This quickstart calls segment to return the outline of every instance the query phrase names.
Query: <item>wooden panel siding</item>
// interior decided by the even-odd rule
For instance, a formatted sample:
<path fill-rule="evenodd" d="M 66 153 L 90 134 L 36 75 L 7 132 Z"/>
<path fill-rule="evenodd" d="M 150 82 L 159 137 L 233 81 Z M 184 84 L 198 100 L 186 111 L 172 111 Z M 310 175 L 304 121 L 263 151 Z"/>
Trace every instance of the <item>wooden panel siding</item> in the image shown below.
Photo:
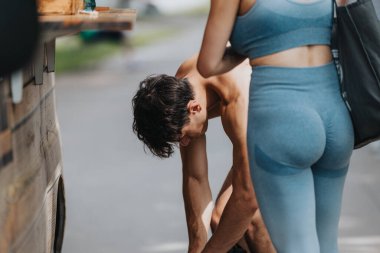
<path fill-rule="evenodd" d="M 23 73 L 25 84 L 23 90 L 23 101 L 18 104 L 13 104 L 11 96 L 9 78 L 5 78 L 0 84 L 1 123 L 0 134 L 0 156 L 2 160 L 0 167 L 0 252 L 31 253 L 38 253 L 53 252 L 56 231 L 56 223 L 65 224 L 57 219 L 64 219 L 64 207 L 60 217 L 56 217 L 57 211 L 57 199 L 60 179 L 62 176 L 60 136 L 55 111 L 54 84 L 54 72 L 50 73 L 43 72 L 45 82 L 41 85 L 35 85 L 32 77 L 30 82 L 30 68 L 25 68 Z M 7 158 L 11 153 L 11 159 Z"/>
<path fill-rule="evenodd" d="M 12 146 L 11 141 L 11 130 L 8 125 L 9 119 L 8 117 L 9 113 L 8 111 L 10 108 L 7 102 L 7 98 L 9 94 L 8 83 L 8 79 L 2 79 L 3 86 L 0 81 L 0 171 L 4 167 L 13 160 Z"/>
<path fill-rule="evenodd" d="M 65 197 L 62 170 L 60 134 L 56 114 L 54 89 L 55 81 L 54 65 L 55 55 L 55 38 L 88 29 L 111 30 L 109 29 L 131 30 L 136 20 L 136 11 L 105 8 L 95 18 L 89 15 L 44 15 L 54 13 L 67 14 L 75 13 L 83 2 L 78 0 L 39 0 L 39 11 L 45 16 L 40 16 L 40 22 L 41 36 L 32 63 L 23 67 L 22 72 L 22 83 L 18 83 L 19 72 L 13 77 L 0 77 L 0 253 L 60 253 L 62 248 L 65 222 Z"/>

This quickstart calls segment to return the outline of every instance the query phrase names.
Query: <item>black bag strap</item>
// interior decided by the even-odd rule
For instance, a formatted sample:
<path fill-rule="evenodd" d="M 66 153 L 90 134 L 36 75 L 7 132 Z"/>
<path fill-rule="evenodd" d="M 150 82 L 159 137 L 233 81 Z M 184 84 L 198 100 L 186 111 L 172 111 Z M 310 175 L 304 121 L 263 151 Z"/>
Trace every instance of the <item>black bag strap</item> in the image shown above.
<path fill-rule="evenodd" d="M 338 74 L 339 75 L 341 84 L 342 84 L 342 76 L 340 63 L 338 45 L 338 31 L 337 12 L 337 6 L 335 0 L 333 0 L 332 3 L 333 7 L 332 5 L 333 12 L 332 10 L 332 24 L 331 43 L 331 50 L 333 58 L 334 61 L 337 68 Z"/>

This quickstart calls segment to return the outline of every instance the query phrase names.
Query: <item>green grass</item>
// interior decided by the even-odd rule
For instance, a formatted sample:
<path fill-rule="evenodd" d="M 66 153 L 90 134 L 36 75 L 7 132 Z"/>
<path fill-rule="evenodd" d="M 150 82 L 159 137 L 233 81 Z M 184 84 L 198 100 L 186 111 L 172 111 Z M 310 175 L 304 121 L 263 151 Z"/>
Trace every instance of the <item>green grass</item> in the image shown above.
<path fill-rule="evenodd" d="M 210 5 L 209 4 L 205 4 L 205 5 L 195 8 L 189 10 L 182 13 L 180 14 L 182 15 L 193 16 L 197 17 L 198 16 L 203 16 L 208 15 L 210 7 Z"/>
<path fill-rule="evenodd" d="M 56 52 L 56 72 L 60 73 L 79 70 L 85 68 L 91 67 L 98 62 L 121 52 L 126 49 L 126 44 L 118 42 L 104 41 L 93 43 L 84 43 L 79 36 L 73 36 L 65 38 L 57 43 Z M 143 33 L 131 36 L 128 42 L 128 45 L 135 48 L 150 44 L 174 35 L 178 30 L 174 28 L 164 28 L 162 29 L 158 29 Z"/>
<path fill-rule="evenodd" d="M 179 32 L 177 28 L 164 28 L 162 29 L 157 29 L 147 32 L 140 34 L 135 34 L 137 35 L 131 37 L 129 43 L 130 47 L 139 47 L 147 45 L 172 36 Z"/>
<path fill-rule="evenodd" d="M 84 67 L 88 67 L 94 64 L 100 60 L 104 59 L 117 53 L 122 51 L 123 46 L 122 43 L 110 42 L 101 42 L 89 44 L 83 43 L 78 36 L 68 38 L 62 43 L 57 45 L 56 54 L 56 72 L 59 73 L 76 70 L 78 70 Z"/>

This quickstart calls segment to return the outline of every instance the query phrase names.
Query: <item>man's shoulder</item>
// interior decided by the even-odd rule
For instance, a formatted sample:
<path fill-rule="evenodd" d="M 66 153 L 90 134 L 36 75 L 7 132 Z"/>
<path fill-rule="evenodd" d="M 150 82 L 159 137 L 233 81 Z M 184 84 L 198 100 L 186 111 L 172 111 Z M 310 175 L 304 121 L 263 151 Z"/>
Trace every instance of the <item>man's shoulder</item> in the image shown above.
<path fill-rule="evenodd" d="M 178 78 L 182 78 L 186 77 L 189 73 L 194 71 L 195 69 L 196 71 L 196 64 L 198 56 L 199 55 L 195 55 L 190 58 L 184 61 L 179 67 L 177 71 L 175 76 Z"/>

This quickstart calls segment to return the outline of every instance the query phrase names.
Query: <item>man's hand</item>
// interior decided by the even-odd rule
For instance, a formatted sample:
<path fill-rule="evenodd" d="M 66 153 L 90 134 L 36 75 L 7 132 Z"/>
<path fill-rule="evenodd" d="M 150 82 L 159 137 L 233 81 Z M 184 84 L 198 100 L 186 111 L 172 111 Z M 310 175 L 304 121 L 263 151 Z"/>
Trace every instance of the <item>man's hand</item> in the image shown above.
<path fill-rule="evenodd" d="M 246 251 L 241 247 L 237 244 L 235 244 L 232 248 L 232 249 L 227 252 L 230 253 L 249 253 Z"/>

